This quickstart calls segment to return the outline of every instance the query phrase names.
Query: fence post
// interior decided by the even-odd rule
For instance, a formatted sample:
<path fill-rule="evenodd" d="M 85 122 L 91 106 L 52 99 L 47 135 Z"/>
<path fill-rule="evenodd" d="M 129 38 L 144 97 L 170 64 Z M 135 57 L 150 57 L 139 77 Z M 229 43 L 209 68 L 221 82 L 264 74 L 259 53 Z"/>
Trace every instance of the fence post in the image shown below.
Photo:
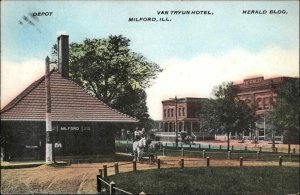
<path fill-rule="evenodd" d="M 260 157 L 260 151 L 257 151 L 257 158 L 259 161 Z"/>
<path fill-rule="evenodd" d="M 210 165 L 210 157 L 207 157 L 207 167 L 211 166 Z"/>
<path fill-rule="evenodd" d="M 243 157 L 240 157 L 240 166 L 243 166 Z"/>
<path fill-rule="evenodd" d="M 114 165 L 115 169 L 115 174 L 119 174 L 119 169 L 117 161 Z"/>
<path fill-rule="evenodd" d="M 275 153 L 278 153 L 278 148 L 276 147 L 275 149 Z"/>
<path fill-rule="evenodd" d="M 97 180 L 97 192 L 101 192 L 101 187 L 102 189 L 101 185 L 101 182 L 103 181 L 99 180 L 103 177 L 102 176 L 100 173 L 99 176 L 98 174 L 96 178 Z"/>
<path fill-rule="evenodd" d="M 201 149 L 201 144 L 199 144 L 199 149 Z"/>
<path fill-rule="evenodd" d="M 107 176 L 107 165 L 103 165 L 103 178 L 106 178 Z"/>
<path fill-rule="evenodd" d="M 127 153 L 128 151 L 128 138 L 126 142 L 125 152 Z"/>
<path fill-rule="evenodd" d="M 289 157 L 290 162 L 292 162 L 292 154 L 290 152 Z"/>
<path fill-rule="evenodd" d="M 228 160 L 231 160 L 231 151 L 228 151 Z"/>
<path fill-rule="evenodd" d="M 219 148 L 219 150 L 222 150 L 222 145 L 220 145 Z"/>
<path fill-rule="evenodd" d="M 137 160 L 133 160 L 133 171 L 136 171 L 137 170 L 136 161 Z"/>
<path fill-rule="evenodd" d="M 110 193 L 111 195 L 115 195 L 115 183 L 112 181 L 110 184 Z"/>
<path fill-rule="evenodd" d="M 293 154 L 297 153 L 296 152 L 296 149 L 294 147 L 293 149 Z"/>
<path fill-rule="evenodd" d="M 183 168 L 184 168 L 184 159 L 181 159 L 180 162 L 180 167 Z"/>
<path fill-rule="evenodd" d="M 208 147 L 209 151 L 211 149 L 211 145 L 209 143 Z"/>
<path fill-rule="evenodd" d="M 165 156 L 165 148 L 163 148 L 163 156 Z"/>
<path fill-rule="evenodd" d="M 160 169 L 160 161 L 161 163 L 160 159 L 157 159 L 157 168 Z"/>
<path fill-rule="evenodd" d="M 234 150 L 234 146 L 232 144 L 231 150 L 233 151 Z"/>
<path fill-rule="evenodd" d="M 202 153 L 203 154 L 203 158 L 205 158 L 205 150 L 203 150 Z"/>
<path fill-rule="evenodd" d="M 191 147 L 191 142 L 190 144 L 190 149 Z"/>
<path fill-rule="evenodd" d="M 279 156 L 279 166 L 282 166 L 282 158 L 283 157 Z"/>
<path fill-rule="evenodd" d="M 184 148 L 182 148 L 181 151 L 181 156 L 184 157 Z"/>
<path fill-rule="evenodd" d="M 260 145 L 259 150 L 260 153 L 262 151 L 262 147 Z"/>
<path fill-rule="evenodd" d="M 245 146 L 245 151 L 247 151 L 247 146 Z"/>

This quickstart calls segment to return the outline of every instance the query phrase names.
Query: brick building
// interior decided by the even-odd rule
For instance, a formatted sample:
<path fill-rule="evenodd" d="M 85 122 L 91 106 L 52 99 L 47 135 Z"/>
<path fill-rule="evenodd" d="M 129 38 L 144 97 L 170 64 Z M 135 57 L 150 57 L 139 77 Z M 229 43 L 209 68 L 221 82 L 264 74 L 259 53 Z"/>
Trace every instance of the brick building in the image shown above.
<path fill-rule="evenodd" d="M 199 98 L 185 97 L 187 98 L 182 98 L 166 100 L 162 101 L 162 107 L 163 119 L 160 121 L 158 121 L 159 125 L 159 132 L 155 135 L 160 138 L 161 141 L 166 139 L 170 141 L 174 141 L 176 133 L 176 124 L 179 133 L 185 131 L 190 135 L 196 136 L 200 137 L 201 129 L 202 122 L 198 115 L 198 114 L 202 107 L 208 99 L 204 98 Z"/>
<path fill-rule="evenodd" d="M 237 93 L 237 97 L 241 100 L 246 101 L 251 107 L 255 109 L 255 114 L 257 118 L 256 123 L 256 131 L 253 133 L 257 136 L 260 136 L 260 139 L 265 139 L 270 138 L 271 134 L 271 128 L 266 120 L 268 113 L 273 107 L 276 101 L 276 96 L 277 98 L 279 88 L 286 80 L 291 79 L 295 79 L 290 77 L 279 77 L 267 79 L 264 79 L 264 77 L 257 77 L 253 78 L 245 79 L 243 83 L 237 84 L 234 85 Z"/>

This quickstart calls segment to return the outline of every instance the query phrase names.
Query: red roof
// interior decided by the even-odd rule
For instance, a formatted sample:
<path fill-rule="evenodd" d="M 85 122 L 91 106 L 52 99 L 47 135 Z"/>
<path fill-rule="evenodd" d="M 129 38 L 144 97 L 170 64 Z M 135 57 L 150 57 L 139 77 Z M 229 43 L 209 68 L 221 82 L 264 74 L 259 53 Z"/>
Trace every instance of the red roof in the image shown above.
<path fill-rule="evenodd" d="M 51 115 L 52 121 L 83 121 L 106 122 L 137 122 L 137 120 L 116 110 L 111 108 L 97 98 L 90 95 L 78 85 L 72 81 L 62 77 L 60 73 L 52 71 L 50 75 L 51 91 Z M 39 121 L 45 121 L 46 104 L 45 76 L 34 82 L 21 93 L 1 110 L 1 120 L 16 120 Z"/>

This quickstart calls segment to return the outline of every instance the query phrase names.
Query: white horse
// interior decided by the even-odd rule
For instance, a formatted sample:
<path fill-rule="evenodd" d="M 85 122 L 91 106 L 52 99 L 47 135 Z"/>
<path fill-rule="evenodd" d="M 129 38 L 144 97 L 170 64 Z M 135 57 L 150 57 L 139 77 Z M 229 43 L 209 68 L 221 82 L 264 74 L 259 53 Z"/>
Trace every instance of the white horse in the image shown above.
<path fill-rule="evenodd" d="M 133 148 L 134 160 L 137 160 L 138 158 L 138 161 L 142 161 L 141 160 L 143 153 L 143 151 L 146 145 L 146 139 L 144 138 L 142 138 L 138 141 L 133 142 Z"/>

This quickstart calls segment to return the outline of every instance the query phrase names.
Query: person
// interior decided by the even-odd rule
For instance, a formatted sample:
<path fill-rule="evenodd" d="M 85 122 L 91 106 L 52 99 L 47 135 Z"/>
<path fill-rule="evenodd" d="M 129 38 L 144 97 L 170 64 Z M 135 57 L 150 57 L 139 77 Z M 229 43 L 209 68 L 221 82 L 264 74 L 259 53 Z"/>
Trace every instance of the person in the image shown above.
<path fill-rule="evenodd" d="M 61 152 L 62 148 L 62 144 L 58 139 L 56 143 L 55 141 L 54 148 L 54 153 L 53 157 L 60 156 L 62 155 Z M 54 157 L 53 160 L 54 158 L 54 162 L 56 162 L 56 160 Z"/>
<path fill-rule="evenodd" d="M 140 133 L 140 136 L 143 137 L 147 136 L 146 135 L 145 127 L 144 129 L 143 127 Z"/>
<path fill-rule="evenodd" d="M 124 136 L 125 132 L 125 129 L 121 129 L 121 135 L 120 139 L 124 139 L 125 135 Z"/>
<path fill-rule="evenodd" d="M 138 127 L 136 127 L 136 130 L 134 132 L 134 141 L 138 140 L 139 138 L 139 134 Z"/>

